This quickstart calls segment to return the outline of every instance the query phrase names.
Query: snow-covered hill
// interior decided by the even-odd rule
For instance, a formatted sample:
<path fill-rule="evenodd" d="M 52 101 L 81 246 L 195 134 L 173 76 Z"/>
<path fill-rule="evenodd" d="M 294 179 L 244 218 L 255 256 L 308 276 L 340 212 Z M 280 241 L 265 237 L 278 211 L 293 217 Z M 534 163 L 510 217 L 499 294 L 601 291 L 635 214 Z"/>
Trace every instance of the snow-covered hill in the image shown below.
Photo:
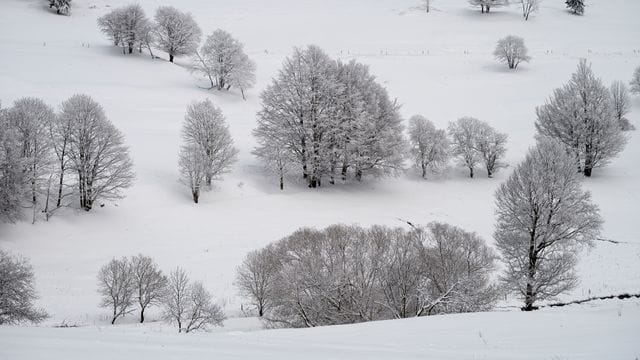
<path fill-rule="evenodd" d="M 177 58 L 177 65 L 142 54 L 124 55 L 97 30 L 96 18 L 129 0 L 75 0 L 71 18 L 53 14 L 42 0 L 2 0 L 0 15 L 0 98 L 4 107 L 22 96 L 40 97 L 55 107 L 74 93 L 87 93 L 103 105 L 109 118 L 124 132 L 134 160 L 137 180 L 125 199 L 88 212 L 69 210 L 57 213 L 49 222 L 0 224 L 0 247 L 29 256 L 35 269 L 40 302 L 52 316 L 46 324 L 104 325 L 108 314 L 97 306 L 96 274 L 101 265 L 113 257 L 140 253 L 151 255 L 166 272 L 179 264 L 211 290 L 231 316 L 238 314 L 242 302 L 232 285 L 235 269 L 247 252 L 284 236 L 301 226 L 323 226 L 337 222 L 402 226 L 399 218 L 418 223 L 445 221 L 477 232 L 491 243 L 494 220 L 493 192 L 511 169 L 503 169 L 494 179 L 468 179 L 463 171 L 453 170 L 445 177 L 423 182 L 411 171 L 399 178 L 328 187 L 313 191 L 295 184 L 280 192 L 274 179 L 266 178 L 250 152 L 255 144 L 251 134 L 260 105 L 259 95 L 293 47 L 315 43 L 335 57 L 365 62 L 401 104 L 404 118 L 420 113 L 441 127 L 461 116 L 476 116 L 509 135 L 507 161 L 514 166 L 534 142 L 534 109 L 572 74 L 580 57 L 586 57 L 606 83 L 616 80 L 628 81 L 640 61 L 640 2 L 633 0 L 590 0 L 584 16 L 570 16 L 561 0 L 544 0 L 540 11 L 525 23 L 516 5 L 484 15 L 463 0 L 436 0 L 429 15 L 419 9 L 420 0 L 139 0 L 149 17 L 159 5 L 171 5 L 192 12 L 206 35 L 217 28 L 224 28 L 245 43 L 246 51 L 257 63 L 258 86 L 248 92 L 247 102 L 237 93 L 208 92 L 197 87 L 207 83 L 185 70 L 189 59 Z M 612 306 L 574 311 L 568 316 L 562 308 L 539 315 L 491 313 L 382 323 L 303 332 L 283 331 L 271 354 L 295 344 L 290 353 L 302 352 L 307 341 L 318 347 L 330 336 L 337 354 L 346 335 L 362 331 L 367 340 L 345 349 L 364 358 L 418 356 L 423 349 L 426 355 L 433 333 L 443 339 L 432 353 L 444 357 L 458 345 L 444 336 L 473 329 L 458 341 L 470 344 L 462 359 L 485 353 L 487 358 L 508 357 L 501 349 L 531 349 L 542 340 L 516 336 L 531 316 L 542 336 L 555 324 L 559 336 L 567 331 L 561 324 L 584 331 L 572 349 L 596 349 L 599 331 L 624 334 L 627 329 L 640 328 L 637 304 L 621 318 L 600 316 Z M 635 131 L 621 156 L 585 182 L 605 217 L 604 236 L 624 243 L 598 243 L 580 263 L 581 284 L 568 298 L 640 290 L 640 237 L 636 224 L 640 213 L 640 145 Z M 189 191 L 177 182 L 177 156 L 180 126 L 188 102 L 210 97 L 224 112 L 240 153 L 238 165 L 197 205 L 191 203 Z M 162 352 L 162 343 L 170 344 L 171 351 L 219 351 L 231 358 L 235 348 L 247 355 L 261 351 L 262 339 L 279 336 L 267 332 L 254 335 L 234 334 L 175 339 L 168 335 L 139 334 L 127 341 L 130 351 L 144 350 L 136 344 L 149 336 L 155 352 Z M 2 328 L 2 341 L 16 344 L 11 349 L 64 351 L 65 346 L 90 347 L 71 340 L 75 337 L 96 339 L 101 328 L 62 330 Z M 534 59 L 513 73 L 494 61 L 491 54 L 496 41 L 508 33 L 523 36 Z M 109 328 L 107 341 L 95 340 L 96 354 L 107 356 L 111 344 L 127 336 Z M 625 338 L 606 334 L 611 343 L 603 349 L 639 348 Z M 629 119 L 640 128 L 640 98 L 634 98 Z M 540 358 L 563 358 L 564 352 L 551 349 Z M 483 322 L 494 330 L 482 343 Z M 402 333 L 414 347 L 403 352 Z M 254 345 L 241 350 L 245 337 Z M 499 349 L 494 353 L 482 352 L 483 347 Z M 13 351 L 8 358 L 26 358 Z M 396 338 L 400 345 L 381 339 Z M 43 346 L 29 349 L 29 343 Z"/>

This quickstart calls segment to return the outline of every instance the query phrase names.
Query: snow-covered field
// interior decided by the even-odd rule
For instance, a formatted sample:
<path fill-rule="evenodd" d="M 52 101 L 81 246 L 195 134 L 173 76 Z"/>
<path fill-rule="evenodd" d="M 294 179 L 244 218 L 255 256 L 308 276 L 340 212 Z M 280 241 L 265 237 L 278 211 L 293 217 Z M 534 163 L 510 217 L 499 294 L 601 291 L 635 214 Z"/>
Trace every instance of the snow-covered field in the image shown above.
<path fill-rule="evenodd" d="M 87 212 L 70 210 L 58 213 L 48 222 L 0 225 L 0 247 L 29 257 L 35 269 L 40 302 L 52 316 L 43 327 L 64 323 L 91 326 L 83 329 L 0 328 L 0 359 L 40 358 L 53 354 L 62 356 L 68 348 L 89 349 L 98 356 L 117 358 L 111 349 L 122 342 L 128 344 L 117 351 L 142 353 L 137 358 L 161 354 L 174 359 L 187 352 L 220 357 L 253 356 L 259 352 L 284 353 L 293 358 L 305 351 L 322 358 L 321 347 L 327 348 L 327 356 L 397 358 L 449 358 L 460 345 L 462 358 L 513 358 L 527 355 L 533 358 L 634 358 L 640 355 L 640 344 L 632 340 L 640 328 L 638 301 L 522 314 L 518 312 L 461 315 L 300 331 L 289 330 L 176 337 L 154 332 L 154 326 L 106 328 L 108 312 L 99 308 L 95 274 L 110 257 L 142 253 L 152 256 L 166 272 L 179 264 L 214 293 L 230 316 L 238 316 L 242 302 L 232 285 L 235 269 L 247 252 L 282 237 L 301 226 L 323 226 L 337 222 L 402 226 L 399 218 L 419 223 L 441 220 L 475 231 L 490 242 L 494 221 L 493 192 L 511 169 L 504 169 L 493 178 L 467 179 L 465 171 L 454 169 L 439 179 L 422 181 L 411 170 L 401 177 L 311 190 L 295 183 L 280 193 L 274 180 L 265 177 L 251 152 L 255 143 L 251 134 L 260 105 L 259 95 L 294 46 L 317 44 L 334 57 L 365 62 L 402 105 L 402 116 L 424 115 L 441 127 L 461 116 L 475 116 L 509 135 L 507 161 L 514 166 L 534 142 L 534 109 L 571 76 L 580 57 L 586 57 L 606 83 L 616 80 L 628 81 L 640 61 L 640 2 L 633 0 L 590 0 L 584 16 L 570 16 L 560 0 L 544 0 L 540 11 L 525 23 L 516 4 L 484 16 L 461 0 L 436 0 L 429 15 L 419 9 L 420 0 L 139 0 L 149 17 L 159 5 L 172 5 L 193 13 L 205 35 L 219 27 L 243 41 L 248 54 L 257 62 L 258 83 L 244 102 L 238 93 L 208 92 L 197 87 L 207 83 L 184 69 L 189 60 L 178 57 L 176 65 L 141 54 L 123 56 L 97 29 L 96 18 L 129 0 L 75 0 L 71 18 L 52 14 L 43 0 L 2 0 L 0 19 L 0 98 L 4 107 L 22 96 L 40 97 L 55 107 L 74 93 L 86 93 L 102 104 L 111 120 L 125 135 L 134 160 L 137 180 L 124 199 Z M 637 223 L 640 212 L 640 142 L 634 131 L 626 149 L 612 164 L 585 181 L 605 219 L 603 236 L 623 243 L 599 243 L 584 256 L 579 269 L 582 283 L 568 298 L 640 290 L 640 238 Z M 178 183 L 177 156 L 181 123 L 188 102 L 210 97 L 223 110 L 240 153 L 238 165 L 197 205 L 191 203 L 189 191 Z M 513 73 L 492 59 L 494 43 L 508 33 L 523 36 L 534 59 Z M 640 128 L 640 97 L 633 100 L 630 121 Z M 544 354 L 533 352 L 534 344 L 547 344 Z M 552 337 L 570 336 L 566 342 Z M 537 327 L 526 327 L 530 319 Z M 579 329 L 579 337 L 568 330 Z"/>

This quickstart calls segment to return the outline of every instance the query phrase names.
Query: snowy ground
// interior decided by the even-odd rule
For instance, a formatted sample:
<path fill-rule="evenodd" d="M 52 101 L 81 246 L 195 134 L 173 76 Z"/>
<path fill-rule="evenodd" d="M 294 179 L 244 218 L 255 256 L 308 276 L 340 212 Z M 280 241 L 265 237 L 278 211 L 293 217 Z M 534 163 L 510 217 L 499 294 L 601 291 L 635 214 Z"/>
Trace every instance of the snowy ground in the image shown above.
<path fill-rule="evenodd" d="M 134 159 L 137 181 L 124 200 L 87 213 L 71 210 L 59 213 L 48 222 L 0 225 L 0 247 L 29 256 L 34 266 L 41 305 L 52 315 L 45 325 L 70 324 L 101 326 L 84 329 L 1 329 L 2 335 L 26 351 L 62 351 L 73 337 L 94 338 L 94 345 L 103 349 L 126 336 L 105 327 L 108 312 L 99 308 L 95 281 L 98 268 L 112 257 L 142 253 L 153 256 L 166 272 L 179 265 L 207 286 L 224 305 L 229 316 L 238 315 L 241 301 L 232 285 L 235 269 L 247 252 L 282 237 L 301 226 L 323 226 L 338 222 L 368 224 L 402 225 L 398 218 L 424 224 L 438 219 L 475 231 L 490 242 L 494 224 L 493 191 L 511 170 L 505 169 L 493 179 L 468 179 L 463 170 L 452 170 L 447 176 L 427 181 L 419 180 L 412 171 L 398 178 L 310 190 L 294 183 L 281 193 L 273 180 L 266 178 L 250 152 L 255 144 L 251 134 L 260 105 L 258 96 L 293 47 L 316 43 L 333 56 L 365 62 L 399 101 L 405 118 L 419 112 L 441 127 L 461 116 L 475 116 L 510 135 L 508 162 L 514 166 L 534 142 L 534 109 L 571 76 L 580 57 L 586 57 L 606 83 L 616 80 L 628 81 L 640 60 L 640 2 L 633 0 L 590 0 L 585 17 L 568 15 L 561 0 L 543 1 L 541 12 L 525 23 L 515 5 L 484 16 L 461 0 L 436 0 L 431 14 L 421 12 L 418 0 L 139 0 L 150 17 L 157 6 L 170 4 L 193 13 L 205 34 L 222 27 L 244 42 L 248 53 L 258 63 L 258 85 L 249 92 L 246 103 L 237 93 L 208 92 L 197 87 L 206 83 L 183 68 L 188 59 L 179 59 L 177 65 L 140 55 L 125 56 L 110 44 L 96 28 L 96 18 L 129 0 L 97 0 L 75 1 L 72 17 L 56 16 L 48 11 L 45 0 L 2 0 L 0 19 L 0 98 L 4 106 L 23 96 L 39 96 L 54 106 L 75 93 L 87 93 L 103 105 L 110 119 L 124 132 Z M 640 290 L 640 239 L 636 224 L 640 210 L 640 144 L 635 131 L 620 158 L 585 181 L 606 220 L 603 236 L 624 244 L 597 243 L 580 264 L 581 285 L 568 298 Z M 638 307 L 623 317 L 625 324 L 600 317 L 610 307 L 596 308 L 564 316 L 563 308 L 539 315 L 512 313 L 465 315 L 433 319 L 383 323 L 299 332 L 287 331 L 273 352 L 310 334 L 315 342 L 334 335 L 339 350 L 343 335 L 360 330 L 372 337 L 348 351 L 382 355 L 399 350 L 388 340 L 379 353 L 369 345 L 404 332 L 419 346 L 410 350 L 416 355 L 429 347 L 431 332 L 440 333 L 439 326 L 467 331 L 467 321 L 479 326 L 484 322 L 495 332 L 487 347 L 498 346 L 495 353 L 484 353 L 476 329 L 457 341 L 473 343 L 471 354 L 489 354 L 487 358 L 506 357 L 506 348 L 518 349 L 528 344 L 526 338 L 511 338 L 529 315 L 547 332 L 546 321 L 568 326 L 584 329 L 582 342 L 594 347 L 597 330 L 610 326 L 613 334 L 640 327 Z M 210 97 L 224 112 L 241 155 L 237 166 L 214 191 L 205 195 L 198 206 L 191 203 L 189 191 L 179 184 L 176 164 L 181 121 L 189 101 Z M 241 351 L 260 351 L 262 339 L 277 336 L 264 332 L 257 334 L 201 336 L 179 341 L 167 335 L 147 335 L 155 349 L 165 343 L 177 352 L 194 345 L 201 352 L 210 344 L 231 358 L 231 349 L 246 340 L 254 345 Z M 524 37 L 534 60 L 511 72 L 491 58 L 495 41 L 510 32 Z M 635 98 L 629 119 L 640 129 L 640 98 Z M 623 348 L 627 338 L 609 335 L 606 349 Z M 451 351 L 454 344 L 441 343 L 436 349 Z M 544 355 L 548 358 L 564 358 L 561 351 Z M 142 350 L 131 341 L 130 351 Z M 110 336 L 100 341 L 102 330 Z M 300 343 L 290 353 L 303 350 Z M 28 349 L 36 341 L 43 346 Z M 584 348 L 579 340 L 571 346 Z"/>
<path fill-rule="evenodd" d="M 44 359 L 86 360 L 88 353 L 93 360 L 112 359 L 266 359 L 506 359 L 547 359 L 551 360 L 596 359 L 637 359 L 640 354 L 640 346 L 637 340 L 640 302 L 608 302 L 586 306 L 540 311 L 535 313 L 507 312 L 464 314 L 307 329 L 246 332 L 232 331 L 223 333 L 178 335 L 159 331 L 155 328 L 95 326 L 80 328 L 0 328 L 0 354 L 5 353 L 4 359 L 37 360 Z"/>

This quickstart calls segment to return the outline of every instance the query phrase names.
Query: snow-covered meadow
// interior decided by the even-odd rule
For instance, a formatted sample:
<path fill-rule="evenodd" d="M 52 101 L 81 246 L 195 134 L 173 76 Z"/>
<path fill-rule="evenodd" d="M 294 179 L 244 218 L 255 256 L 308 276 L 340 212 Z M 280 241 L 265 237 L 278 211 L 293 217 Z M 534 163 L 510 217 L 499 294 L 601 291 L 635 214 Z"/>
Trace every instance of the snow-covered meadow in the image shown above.
<path fill-rule="evenodd" d="M 398 178 L 367 180 L 360 184 L 328 186 L 314 190 L 289 182 L 284 192 L 278 191 L 276 179 L 266 176 L 251 152 L 256 143 L 251 134 L 260 105 L 259 95 L 295 45 L 317 44 L 335 58 L 355 59 L 366 64 L 402 106 L 403 118 L 421 113 L 441 128 L 461 116 L 475 116 L 509 135 L 507 162 L 514 166 L 534 142 L 535 107 L 543 104 L 553 89 L 565 83 L 581 58 L 587 58 L 596 74 L 608 84 L 615 79 L 627 82 L 640 62 L 640 2 L 629 0 L 590 0 L 585 16 L 570 16 L 561 0 L 544 0 L 540 10 L 525 23 L 516 4 L 484 15 L 463 0 L 435 0 L 430 13 L 425 15 L 419 0 L 231 0 L 140 0 L 149 17 L 158 6 L 169 5 L 192 12 L 205 35 L 220 27 L 244 42 L 246 51 L 257 63 L 257 86 L 247 92 L 247 102 L 237 92 L 225 93 L 200 89 L 208 82 L 187 71 L 188 58 L 177 58 L 176 65 L 144 54 L 124 55 L 97 30 L 96 19 L 113 8 L 130 3 L 125 0 L 76 0 L 70 17 L 54 15 L 42 0 L 3 0 L 0 15 L 0 98 L 4 107 L 22 96 L 38 96 L 55 107 L 75 93 L 87 93 L 104 106 L 107 116 L 124 134 L 134 162 L 137 180 L 124 199 L 87 212 L 64 209 L 48 221 L 0 225 L 0 247 L 29 257 L 35 269 L 39 302 L 52 316 L 42 326 L 65 324 L 93 326 L 88 329 L 63 329 L 3 328 L 0 343 L 14 344 L 7 358 L 39 358 L 37 345 L 29 355 L 19 352 L 35 344 L 51 349 L 42 339 L 62 337 L 61 343 L 74 348 L 64 331 L 95 339 L 109 320 L 108 311 L 99 308 L 95 282 L 98 269 L 112 257 L 142 253 L 152 256 L 166 272 L 179 265 L 204 284 L 224 306 L 228 316 L 239 316 L 242 301 L 233 285 L 235 269 L 247 252 L 287 235 L 300 226 L 324 226 L 335 223 L 403 225 L 402 219 L 424 224 L 439 219 L 478 233 L 490 243 L 494 224 L 493 192 L 511 169 L 503 169 L 492 179 L 467 177 L 464 169 L 451 169 L 445 176 L 423 181 L 412 168 Z M 163 334 L 150 335 L 154 344 L 178 343 L 172 352 L 196 346 L 222 348 L 230 358 L 245 342 L 225 339 L 247 338 L 256 345 L 265 342 L 282 351 L 292 351 L 287 344 L 310 338 L 318 349 L 331 342 L 333 349 L 326 356 L 339 356 L 341 348 L 363 358 L 420 357 L 429 355 L 429 334 L 447 326 L 452 337 L 460 327 L 475 329 L 458 341 L 470 344 L 464 357 L 510 358 L 508 350 L 531 346 L 528 339 L 510 337 L 529 316 L 546 332 L 550 323 L 561 329 L 561 317 L 585 337 L 531 358 L 601 358 L 609 352 L 594 349 L 618 349 L 620 357 L 638 357 L 640 346 L 629 337 L 632 330 L 640 328 L 637 299 L 618 304 L 597 304 L 585 310 L 561 308 L 534 314 L 498 313 L 448 316 L 323 329 L 218 335 L 210 340 L 206 334 L 183 340 Z M 640 145 L 634 132 L 620 157 L 585 181 L 605 220 L 602 236 L 622 243 L 599 242 L 582 259 L 579 268 L 581 283 L 566 299 L 640 290 L 640 237 L 636 225 L 640 208 Z M 235 169 L 196 205 L 191 201 L 189 190 L 178 182 L 177 156 L 182 118 L 190 101 L 209 98 L 223 110 L 240 154 Z M 524 37 L 533 60 L 512 72 L 491 57 L 496 40 L 510 33 Z M 131 332 L 141 341 L 154 330 L 154 324 L 144 327 L 123 327 L 105 330 L 110 342 Z M 341 346 L 342 338 L 360 331 L 369 342 L 347 350 Z M 404 331 L 412 336 L 397 338 L 398 346 L 389 340 L 380 354 L 370 345 Z M 634 97 L 629 120 L 640 126 L 640 98 Z M 480 347 L 493 345 L 505 352 L 487 353 Z M 609 341 L 596 344 L 593 340 L 606 331 Z M 438 343 L 436 349 L 454 348 L 458 344 Z M 485 343 L 477 332 L 494 336 Z M 243 350 L 248 357 L 260 347 Z M 433 356 L 447 358 L 447 351 Z M 407 353 L 392 352 L 408 347 Z M 607 310 L 615 315 L 601 317 Z M 158 319 L 153 309 L 149 318 Z M 615 309 L 624 306 L 619 317 Z M 135 322 L 134 315 L 123 322 Z"/>

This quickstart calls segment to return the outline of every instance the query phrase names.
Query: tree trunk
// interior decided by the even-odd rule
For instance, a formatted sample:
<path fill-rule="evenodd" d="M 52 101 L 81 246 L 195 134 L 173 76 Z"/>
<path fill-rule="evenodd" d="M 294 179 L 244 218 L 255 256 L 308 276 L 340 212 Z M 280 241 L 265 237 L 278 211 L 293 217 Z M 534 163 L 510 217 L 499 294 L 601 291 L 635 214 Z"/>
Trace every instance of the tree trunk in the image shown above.
<path fill-rule="evenodd" d="M 470 177 L 473 178 L 474 176 L 474 169 L 473 167 L 469 167 L 470 173 Z"/>
<path fill-rule="evenodd" d="M 172 64 L 174 61 L 174 55 L 170 54 L 169 56 L 169 60 Z"/>
<path fill-rule="evenodd" d="M 529 254 L 529 261 L 528 268 L 526 289 L 525 296 L 525 307 L 522 309 L 525 311 L 529 311 L 537 309 L 533 305 L 535 301 L 536 294 L 533 289 L 533 284 L 535 280 L 537 258 L 537 254 L 535 246 L 535 230 L 533 230 L 530 235 Z"/>
<path fill-rule="evenodd" d="M 144 314 L 145 308 L 141 308 L 140 319 L 140 323 L 144 323 L 145 317 L 144 319 Z"/>
<path fill-rule="evenodd" d="M 279 184 L 280 190 L 283 190 L 284 188 L 283 176 L 281 175 L 279 179 Z"/>
<path fill-rule="evenodd" d="M 192 190 L 192 195 L 194 203 L 198 204 L 199 198 L 199 191 L 197 190 Z"/>
<path fill-rule="evenodd" d="M 422 165 L 421 163 L 422 173 L 422 178 L 425 179 L 426 179 L 426 166 L 423 161 Z"/>

